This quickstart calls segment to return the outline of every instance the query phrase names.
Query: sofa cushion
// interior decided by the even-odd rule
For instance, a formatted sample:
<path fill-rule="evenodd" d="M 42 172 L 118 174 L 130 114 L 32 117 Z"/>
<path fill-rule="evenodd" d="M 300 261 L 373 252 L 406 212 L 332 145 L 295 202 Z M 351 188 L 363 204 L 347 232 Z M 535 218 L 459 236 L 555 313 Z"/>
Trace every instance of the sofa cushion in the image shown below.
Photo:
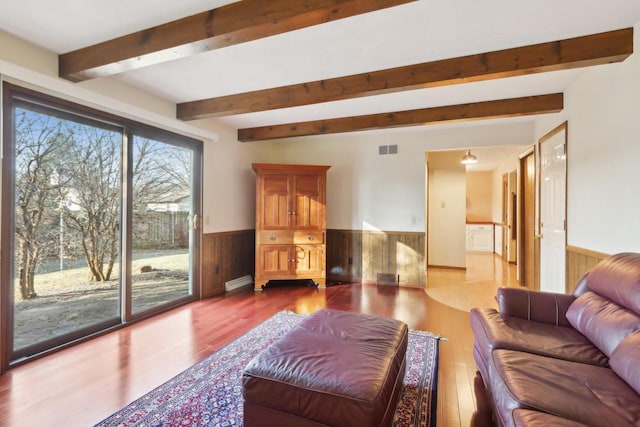
<path fill-rule="evenodd" d="M 575 300 L 577 296 L 549 292 L 533 291 L 521 288 L 516 288 L 500 287 L 497 291 L 497 300 L 499 307 L 499 312 L 503 315 L 508 315 L 514 317 L 546 323 L 558 326 L 570 326 L 566 318 L 566 312 L 568 308 Z"/>
<path fill-rule="evenodd" d="M 640 330 L 624 338 L 612 354 L 611 363 L 611 368 L 635 390 L 640 395 Z"/>
<path fill-rule="evenodd" d="M 612 301 L 594 292 L 587 292 L 577 298 L 567 311 L 567 317 L 572 326 L 585 336 L 605 354 L 610 357 L 616 347 L 626 336 L 640 328 L 640 317 L 634 313 Z"/>
<path fill-rule="evenodd" d="M 559 417 L 596 427 L 625 426 L 636 426 L 640 424 L 640 396 L 609 368 L 584 364 L 510 350 L 495 350 L 492 357 L 493 361 L 491 383 L 499 413 L 504 419 L 506 414 L 520 408 L 540 411 Z"/>
<path fill-rule="evenodd" d="M 548 427 L 552 426 L 557 427 L 589 427 L 585 424 L 537 411 L 524 409 L 517 409 L 513 411 L 513 422 L 516 427 Z"/>
<path fill-rule="evenodd" d="M 480 309 L 474 308 L 471 312 L 471 325 L 475 336 L 476 346 L 484 347 L 479 349 L 487 358 L 493 349 L 499 348 L 524 351 L 546 356 L 602 366 L 608 366 L 608 358 L 584 336 L 571 327 L 556 326 L 546 323 L 531 321 L 509 316 L 504 316 L 493 309 Z"/>
<path fill-rule="evenodd" d="M 607 258 L 594 267 L 591 271 L 587 279 L 587 284 L 590 289 L 616 302 L 639 315 L 640 315 L 640 254 L 636 253 L 620 253 Z"/>

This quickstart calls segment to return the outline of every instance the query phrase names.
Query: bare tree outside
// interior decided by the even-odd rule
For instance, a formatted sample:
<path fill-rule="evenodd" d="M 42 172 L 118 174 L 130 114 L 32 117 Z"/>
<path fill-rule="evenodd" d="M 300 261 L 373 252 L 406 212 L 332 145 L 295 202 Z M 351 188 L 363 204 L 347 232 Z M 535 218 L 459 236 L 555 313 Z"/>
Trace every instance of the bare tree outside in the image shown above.
<path fill-rule="evenodd" d="M 18 251 L 17 267 L 22 299 L 37 297 L 33 277 L 43 257 L 55 255 L 64 256 L 65 247 L 80 247 L 92 281 L 101 282 L 110 280 L 118 259 L 121 191 L 121 154 L 122 134 L 114 131 L 24 110 L 17 110 L 16 129 L 16 162 L 17 178 L 16 213 L 17 221 L 16 232 Z M 177 201 L 189 195 L 191 159 L 189 150 L 173 148 L 152 139 L 135 137 L 133 171 L 134 182 L 133 202 L 134 222 L 143 228 L 154 205 Z"/>
<path fill-rule="evenodd" d="M 16 264 L 21 298 L 28 299 L 37 297 L 34 280 L 35 273 L 40 262 L 56 244 L 57 231 L 55 227 L 57 194 L 60 184 L 60 178 L 57 174 L 58 166 L 69 140 L 64 130 L 64 124 L 60 121 L 48 116 L 32 113 L 18 108 L 15 113 L 16 127 L 15 141 L 16 163 Z"/>
<path fill-rule="evenodd" d="M 110 280 L 118 255 L 121 185 L 121 151 L 122 137 L 119 133 L 90 126 L 72 123 L 68 129 L 70 142 L 66 155 L 67 161 L 63 174 L 66 186 L 59 186 L 59 197 L 67 202 L 63 207 L 68 226 L 78 239 L 93 281 L 100 282 Z"/>

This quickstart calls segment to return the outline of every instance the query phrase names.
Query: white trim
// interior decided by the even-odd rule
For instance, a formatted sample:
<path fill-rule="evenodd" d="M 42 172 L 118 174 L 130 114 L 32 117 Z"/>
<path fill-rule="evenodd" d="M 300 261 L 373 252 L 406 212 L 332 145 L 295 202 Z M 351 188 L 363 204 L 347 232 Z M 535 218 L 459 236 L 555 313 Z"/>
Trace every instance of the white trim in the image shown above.
<path fill-rule="evenodd" d="M 17 84 L 21 82 L 55 92 L 64 97 L 103 111 L 120 115 L 151 125 L 198 139 L 214 142 L 218 142 L 219 134 L 186 123 L 177 119 L 161 115 L 127 103 L 95 92 L 61 79 L 42 74 L 0 59 L 0 73 L 6 81 L 15 80 Z"/>

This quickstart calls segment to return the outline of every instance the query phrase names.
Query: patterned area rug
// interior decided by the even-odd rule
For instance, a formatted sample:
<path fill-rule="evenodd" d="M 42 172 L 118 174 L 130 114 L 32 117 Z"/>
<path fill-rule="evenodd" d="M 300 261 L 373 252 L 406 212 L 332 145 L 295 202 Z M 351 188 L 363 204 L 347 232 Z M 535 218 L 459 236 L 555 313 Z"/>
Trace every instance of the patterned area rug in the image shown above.
<path fill-rule="evenodd" d="M 245 334 L 160 386 L 99 423 L 96 427 L 128 426 L 243 426 L 242 370 L 254 356 L 295 327 L 306 316 L 288 312 L 280 312 Z M 395 415 L 394 427 L 424 427 L 435 426 L 437 376 L 439 337 L 426 332 L 410 331 L 407 352 L 407 366 L 402 393 Z"/>

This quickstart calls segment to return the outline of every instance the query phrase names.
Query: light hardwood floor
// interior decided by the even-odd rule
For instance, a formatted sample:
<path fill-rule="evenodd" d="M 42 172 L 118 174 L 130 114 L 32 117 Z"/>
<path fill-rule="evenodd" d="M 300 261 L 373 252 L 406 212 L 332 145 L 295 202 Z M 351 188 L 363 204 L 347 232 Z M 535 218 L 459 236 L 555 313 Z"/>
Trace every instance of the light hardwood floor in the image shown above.
<path fill-rule="evenodd" d="M 91 426 L 172 377 L 280 310 L 308 313 L 326 307 L 394 317 L 407 322 L 410 328 L 428 330 L 448 338 L 440 346 L 438 397 L 438 426 L 470 426 L 476 410 L 476 402 L 473 386 L 476 370 L 472 355 L 473 338 L 469 324 L 469 309 L 474 306 L 495 306 L 494 296 L 497 286 L 517 286 L 514 266 L 503 263 L 499 257 L 489 254 L 467 254 L 467 271 L 451 269 L 429 269 L 427 289 L 419 288 L 350 284 L 330 287 L 322 290 L 301 287 L 273 288 L 260 293 L 249 289 L 230 295 L 199 301 L 118 330 L 13 369 L 0 376 L 0 426 Z"/>

